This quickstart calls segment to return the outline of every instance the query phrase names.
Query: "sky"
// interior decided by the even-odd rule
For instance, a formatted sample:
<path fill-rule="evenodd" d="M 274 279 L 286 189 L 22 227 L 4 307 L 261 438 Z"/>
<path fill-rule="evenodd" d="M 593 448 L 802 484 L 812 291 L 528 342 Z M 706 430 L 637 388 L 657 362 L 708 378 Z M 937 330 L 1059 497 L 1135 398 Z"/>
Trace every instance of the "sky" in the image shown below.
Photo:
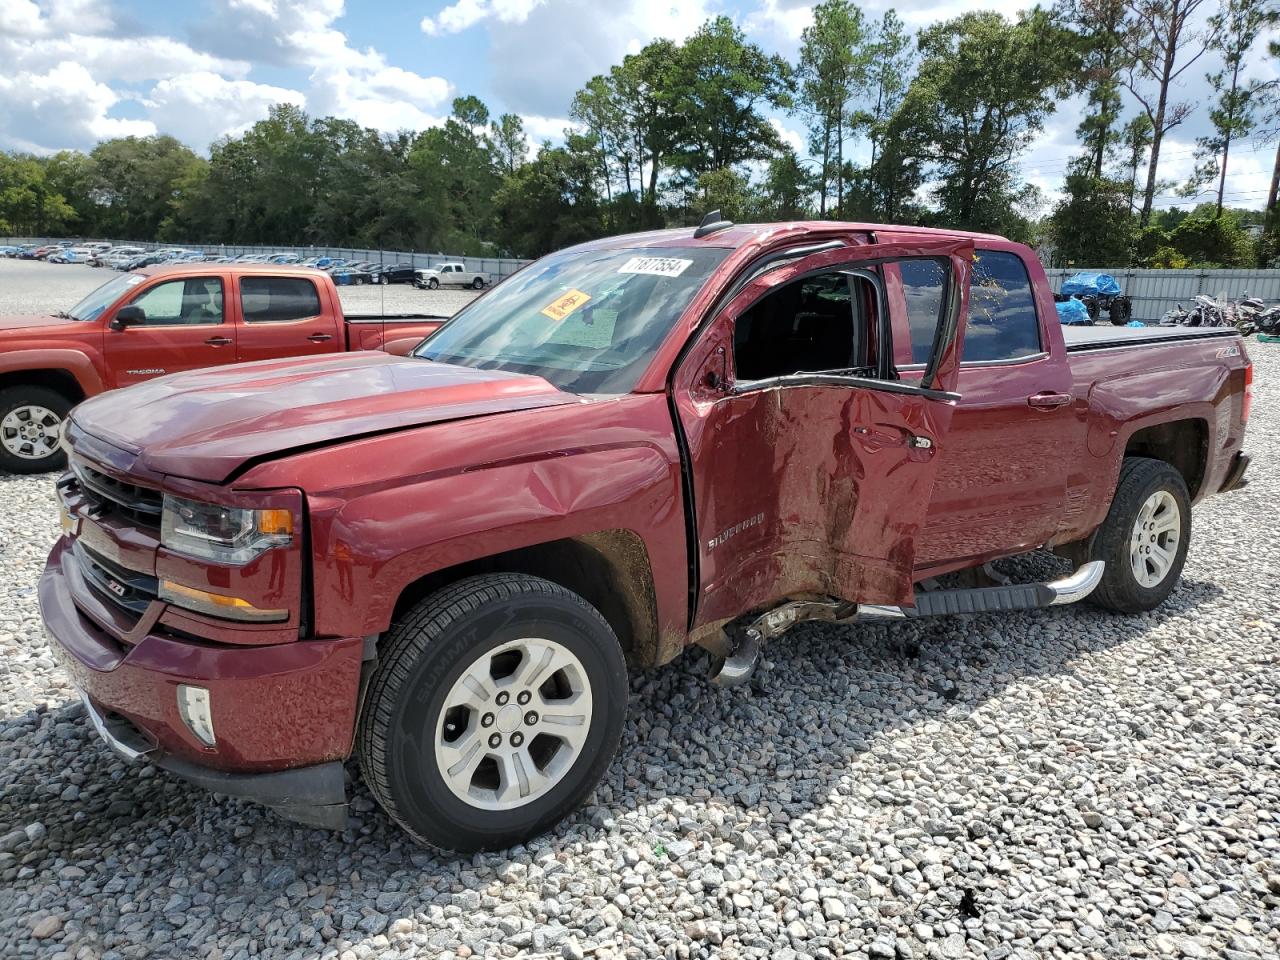
<path fill-rule="evenodd" d="M 683 40 L 711 15 L 728 14 L 761 46 L 795 61 L 812 4 L 804 0 L 462 0 L 442 3 L 407 0 L 66 0 L 0 0 L 0 149 L 46 153 L 69 148 L 88 150 L 101 138 L 170 133 L 203 154 L 220 135 L 241 131 L 265 116 L 272 103 L 293 102 L 314 115 L 339 115 L 382 130 L 420 129 L 442 122 L 455 95 L 477 94 L 495 113 L 519 113 L 534 141 L 560 141 L 571 96 L 583 83 L 658 36 Z M 1078 99 L 1063 102 L 1021 162 L 1023 174 L 1052 200 L 1059 195 L 1064 168 L 1076 149 L 1074 130 L 1084 108 Z M 1275 153 L 1275 145 L 1252 141 L 1241 144 L 1228 169 L 1227 203 L 1254 208 L 1264 205 Z M 1166 135 L 1160 177 L 1183 180 L 1191 170 L 1196 137 L 1208 133 L 1204 106 L 1187 123 Z M 994 8 L 1012 16 L 1026 0 L 943 0 L 935 5 L 898 4 L 899 15 L 913 29 L 972 10 Z M 1203 106 L 1211 97 L 1204 74 L 1218 66 L 1207 55 L 1186 73 L 1175 97 Z M 779 114 L 771 119 L 785 140 L 803 151 L 804 133 L 800 117 Z M 1275 71 L 1258 55 L 1250 75 L 1269 80 Z M 861 6 L 874 19 L 893 2 L 874 0 Z M 1157 198 L 1157 207 L 1189 204 L 1169 193 Z M 865 146 L 851 144 L 854 160 L 865 159 Z"/>

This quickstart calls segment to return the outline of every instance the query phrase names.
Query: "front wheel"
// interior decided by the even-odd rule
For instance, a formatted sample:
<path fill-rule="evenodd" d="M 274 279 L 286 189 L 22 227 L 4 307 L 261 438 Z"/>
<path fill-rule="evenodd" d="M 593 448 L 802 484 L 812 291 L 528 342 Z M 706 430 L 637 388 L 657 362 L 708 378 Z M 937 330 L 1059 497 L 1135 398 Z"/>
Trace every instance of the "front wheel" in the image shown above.
<path fill-rule="evenodd" d="M 360 765 L 367 784 L 388 815 L 415 838 L 438 847 L 466 852 L 507 847 L 542 833 L 576 809 L 604 775 L 621 737 L 627 699 L 626 661 L 616 636 L 599 612 L 578 595 L 550 581 L 517 573 L 469 577 L 424 599 L 395 624 L 381 643 L 359 730 Z"/>
<path fill-rule="evenodd" d="M 0 391 L 0 468 L 14 473 L 27 474 L 49 472 L 65 466 L 66 458 L 59 445 L 63 423 L 72 406 L 71 401 L 58 392 L 43 386 L 15 386 Z"/>
<path fill-rule="evenodd" d="M 1124 613 L 1147 612 L 1161 605 L 1173 591 L 1184 565 L 1191 532 L 1191 506 L 1189 492 L 1181 473 L 1164 461 L 1132 456 L 1123 462 L 1115 496 L 1107 516 L 1094 538 L 1091 559 L 1105 561 L 1104 578 L 1090 599 L 1099 606 Z"/>
<path fill-rule="evenodd" d="M 427 282 L 427 288 L 431 290 L 435 290 L 439 288 L 440 284 L 438 279 L 434 278 L 430 278 Z"/>

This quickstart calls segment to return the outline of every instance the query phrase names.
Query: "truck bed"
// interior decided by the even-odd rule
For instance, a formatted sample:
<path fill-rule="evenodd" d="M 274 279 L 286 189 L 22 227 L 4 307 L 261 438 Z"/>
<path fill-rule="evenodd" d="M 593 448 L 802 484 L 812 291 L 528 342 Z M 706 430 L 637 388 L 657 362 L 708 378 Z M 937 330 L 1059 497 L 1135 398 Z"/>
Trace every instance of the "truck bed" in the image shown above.
<path fill-rule="evenodd" d="M 1240 334 L 1232 327 L 1149 326 L 1141 328 L 1106 326 L 1063 325 L 1062 331 L 1068 353 L 1120 348 L 1199 339 L 1236 337 Z"/>

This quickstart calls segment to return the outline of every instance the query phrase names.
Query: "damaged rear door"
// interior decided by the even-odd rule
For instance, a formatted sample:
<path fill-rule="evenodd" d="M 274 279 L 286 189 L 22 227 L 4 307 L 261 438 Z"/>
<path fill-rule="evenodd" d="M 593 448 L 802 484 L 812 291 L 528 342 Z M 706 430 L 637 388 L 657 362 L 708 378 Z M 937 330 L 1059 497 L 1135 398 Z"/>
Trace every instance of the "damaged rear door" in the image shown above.
<path fill-rule="evenodd" d="M 673 377 L 674 402 L 687 453 L 693 496 L 697 577 L 695 625 L 722 620 L 796 596 L 825 595 L 865 603 L 911 605 L 915 539 L 929 504 L 939 450 L 945 441 L 953 410 L 973 250 L 971 241 L 931 240 L 846 247 L 760 268 L 706 326 Z M 930 260 L 947 275 L 931 355 L 920 380 L 903 381 L 894 366 L 893 332 L 882 267 L 891 262 Z"/>

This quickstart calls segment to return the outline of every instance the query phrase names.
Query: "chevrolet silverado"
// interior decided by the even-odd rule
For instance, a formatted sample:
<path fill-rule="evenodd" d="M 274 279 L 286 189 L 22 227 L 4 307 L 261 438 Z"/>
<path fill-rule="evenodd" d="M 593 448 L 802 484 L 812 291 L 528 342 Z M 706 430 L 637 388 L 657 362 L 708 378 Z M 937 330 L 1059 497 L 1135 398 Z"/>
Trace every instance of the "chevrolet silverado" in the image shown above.
<path fill-rule="evenodd" d="M 417 839 L 458 851 L 507 846 L 550 828 L 585 798 L 608 767 L 624 726 L 629 672 L 664 664 L 695 643 L 713 652 L 713 681 L 730 686 L 749 678 L 764 646 L 800 620 L 847 622 L 1035 609 L 1089 599 L 1120 614 L 1153 610 L 1175 589 L 1190 541 L 1192 504 L 1243 483 L 1252 368 L 1234 330 L 1087 328 L 1064 335 L 1043 269 L 1028 247 L 993 236 L 903 227 L 813 222 L 741 226 L 717 221 L 699 227 L 604 239 L 544 257 L 472 303 L 404 358 L 373 352 L 271 361 L 172 375 L 81 403 L 65 431 L 71 469 L 58 481 L 63 527 L 39 586 L 41 608 L 53 648 L 81 692 L 88 716 L 110 747 L 222 793 L 256 799 L 303 823 L 344 826 L 349 757 L 389 816 Z M 1074 571 L 1051 583 L 1012 583 L 990 563 L 1041 547 L 1071 559 Z"/>

